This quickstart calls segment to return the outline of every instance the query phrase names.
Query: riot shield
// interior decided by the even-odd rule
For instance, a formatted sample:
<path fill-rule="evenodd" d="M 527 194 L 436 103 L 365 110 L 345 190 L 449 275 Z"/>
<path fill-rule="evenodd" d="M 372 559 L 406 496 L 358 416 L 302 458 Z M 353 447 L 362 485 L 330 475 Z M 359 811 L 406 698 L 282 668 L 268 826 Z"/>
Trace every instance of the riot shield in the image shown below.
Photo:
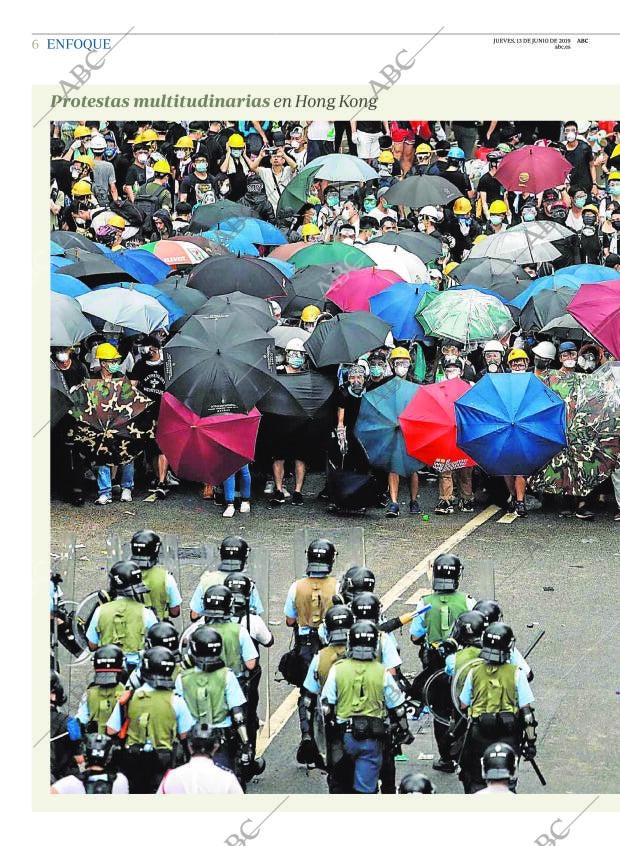
<path fill-rule="evenodd" d="M 481 663 L 482 659 L 476 657 L 466 663 L 453 675 L 451 683 L 451 699 L 458 713 L 462 713 L 461 705 L 459 697 L 467 678 L 468 673 L 476 666 Z"/>
<path fill-rule="evenodd" d="M 85 658 L 82 654 L 83 661 L 88 657 L 88 640 L 86 634 L 93 615 L 96 609 L 100 604 L 99 593 L 96 591 L 89 594 L 77 604 L 76 610 L 73 620 L 73 630 L 76 641 L 85 652 Z"/>
<path fill-rule="evenodd" d="M 451 693 L 450 678 L 443 669 L 439 669 L 430 675 L 423 687 L 423 701 L 428 707 L 434 719 L 439 723 L 446 726 L 450 724 L 450 717 L 452 712 L 451 701 Z"/>
<path fill-rule="evenodd" d="M 490 600 L 496 598 L 495 574 L 495 563 L 493 559 L 483 559 L 475 563 L 475 569 L 472 567 L 473 572 L 465 572 L 466 583 L 468 591 L 479 600 Z"/>
<path fill-rule="evenodd" d="M 259 679 L 250 679 L 250 688 L 248 692 L 248 723 L 252 718 L 251 711 L 255 711 L 256 727 L 263 738 L 269 737 L 271 732 L 270 717 L 271 712 L 273 676 L 271 655 L 273 647 L 269 648 L 257 644 L 261 673 Z M 263 607 L 260 615 L 266 627 L 269 628 L 270 595 L 271 591 L 270 579 L 272 571 L 272 561 L 269 551 L 263 547 L 252 547 L 249 556 L 244 572 L 251 578 L 254 583 L 256 596 L 259 610 Z M 252 614 L 245 619 L 252 635 Z"/>
<path fill-rule="evenodd" d="M 216 571 L 219 563 L 219 556 L 215 544 L 205 542 L 193 545 L 179 546 L 177 537 L 165 535 L 162 547 L 165 551 L 166 561 L 165 565 L 175 576 L 182 598 L 180 626 L 185 631 L 192 623 L 190 615 L 190 604 L 194 593 L 200 582 L 203 573 L 210 571 Z M 162 563 L 162 554 L 160 550 L 160 563 Z"/>
<path fill-rule="evenodd" d="M 336 578 L 340 578 L 346 570 L 354 565 L 366 565 L 364 531 L 363 527 L 339 528 L 304 528 L 296 530 L 294 536 L 294 559 L 295 579 L 306 577 L 307 549 L 310 543 L 318 538 L 326 538 L 334 543 L 337 553 L 332 573 Z"/>
<path fill-rule="evenodd" d="M 62 538 L 59 553 L 52 558 L 50 569 L 50 641 L 52 666 L 58 669 L 73 662 L 80 650 L 74 642 L 72 630 L 72 619 L 75 609 L 76 536 L 72 533 L 65 533 Z"/>

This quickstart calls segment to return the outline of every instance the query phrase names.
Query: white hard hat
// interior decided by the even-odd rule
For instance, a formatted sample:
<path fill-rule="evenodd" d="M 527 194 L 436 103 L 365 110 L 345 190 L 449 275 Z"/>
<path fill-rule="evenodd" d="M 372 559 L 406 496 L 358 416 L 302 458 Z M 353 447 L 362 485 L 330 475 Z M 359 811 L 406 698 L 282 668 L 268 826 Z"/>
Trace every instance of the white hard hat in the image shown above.
<path fill-rule="evenodd" d="M 305 348 L 302 339 L 295 337 L 290 340 L 286 345 L 285 352 L 294 351 L 300 351 L 305 352 Z"/>
<path fill-rule="evenodd" d="M 422 208 L 420 212 L 420 216 L 425 216 L 430 218 L 434 220 L 439 220 L 439 214 L 437 208 L 433 206 L 429 205 Z"/>
<path fill-rule="evenodd" d="M 556 347 L 552 343 L 547 341 L 539 342 L 534 348 L 533 346 L 532 351 L 536 356 L 547 359 L 551 360 L 555 359 L 556 355 Z"/>
<path fill-rule="evenodd" d="M 105 138 L 101 134 L 97 134 L 92 137 L 90 145 L 90 149 L 94 152 L 102 152 L 106 149 L 107 145 Z"/>
<path fill-rule="evenodd" d="M 503 345 L 497 340 L 489 340 L 485 345 L 483 349 L 483 353 L 492 352 L 498 352 L 503 354 L 504 350 Z"/>

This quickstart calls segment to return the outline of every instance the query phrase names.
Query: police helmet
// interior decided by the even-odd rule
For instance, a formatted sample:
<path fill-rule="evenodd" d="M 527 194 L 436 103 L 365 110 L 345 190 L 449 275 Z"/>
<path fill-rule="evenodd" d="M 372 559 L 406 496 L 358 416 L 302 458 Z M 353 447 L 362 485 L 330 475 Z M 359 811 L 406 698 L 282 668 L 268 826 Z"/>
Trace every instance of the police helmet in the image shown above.
<path fill-rule="evenodd" d="M 223 571 L 236 571 L 243 570 L 247 560 L 250 550 L 248 543 L 241 536 L 228 536 L 222 540 L 220 547 L 220 564 L 219 569 Z"/>
<path fill-rule="evenodd" d="M 137 598 L 141 595 L 148 592 L 148 587 L 142 583 L 142 573 L 140 567 L 132 561 L 120 561 L 113 565 L 109 572 L 109 586 L 111 597 L 122 597 Z"/>
<path fill-rule="evenodd" d="M 224 662 L 221 656 L 223 647 L 222 639 L 219 633 L 215 630 L 206 625 L 198 627 L 191 635 L 189 642 L 189 651 L 194 663 L 202 670 L 214 671 L 224 666 Z"/>
<path fill-rule="evenodd" d="M 349 629 L 350 629 L 354 622 L 354 618 L 350 609 L 345 605 L 333 605 L 326 613 L 324 622 L 327 635 L 327 641 L 330 645 L 343 644 L 347 643 Z"/>
<path fill-rule="evenodd" d="M 351 610 L 356 621 L 363 620 L 369 620 L 378 624 L 381 605 L 380 601 L 376 595 L 369 592 L 363 592 L 354 597 L 351 603 Z"/>
<path fill-rule="evenodd" d="M 83 744 L 86 766 L 97 766 L 105 768 L 111 756 L 113 748 L 113 738 L 107 735 L 96 733 L 90 733 L 85 735 L 83 740 Z"/>
<path fill-rule="evenodd" d="M 66 702 L 66 698 L 61 680 L 57 672 L 52 670 L 50 673 L 50 695 L 54 694 L 55 697 L 54 702 L 56 706 L 61 706 Z"/>
<path fill-rule="evenodd" d="M 219 732 L 210 727 L 208 723 L 196 722 L 192 727 L 188 735 L 188 741 L 192 754 L 211 754 L 215 749 L 219 742 Z"/>
<path fill-rule="evenodd" d="M 224 580 L 224 584 L 232 593 L 233 605 L 237 609 L 241 609 L 245 610 L 249 604 L 249 600 L 252 589 L 252 580 L 246 575 L 239 572 L 230 572 Z"/>
<path fill-rule="evenodd" d="M 165 689 L 170 690 L 174 689 L 175 684 L 172 677 L 176 664 L 174 655 L 170 649 L 160 646 L 147 648 L 143 655 L 141 670 L 141 674 L 144 681 L 156 689 Z"/>
<path fill-rule="evenodd" d="M 509 744 L 503 743 L 494 743 L 487 747 L 481 760 L 483 778 L 487 781 L 507 779 L 513 778 L 516 770 L 516 757 L 515 752 Z"/>
<path fill-rule="evenodd" d="M 147 529 L 143 529 L 135 533 L 131 540 L 131 554 L 132 560 L 136 561 L 145 569 L 153 566 L 157 561 L 158 554 L 161 546 L 161 539 L 159 535 L 152 531 Z"/>
<path fill-rule="evenodd" d="M 307 565 L 306 572 L 308 576 L 323 576 L 331 573 L 336 554 L 336 550 L 335 545 L 329 540 L 322 537 L 311 542 L 307 550 Z"/>
<path fill-rule="evenodd" d="M 230 617 L 232 609 L 233 597 L 231 590 L 224 585 L 214 585 L 208 588 L 204 596 L 203 604 L 205 611 L 205 617 L 214 619 Z"/>
<path fill-rule="evenodd" d="M 484 632 L 482 638 L 482 647 L 480 653 L 480 658 L 492 664 L 504 664 L 509 662 L 515 641 L 514 635 L 511 627 L 503 623 L 491 623 Z"/>
<path fill-rule="evenodd" d="M 458 588 L 463 569 L 460 559 L 454 554 L 445 553 L 438 555 L 433 564 L 433 573 L 432 586 L 434 591 L 454 591 Z"/>
<path fill-rule="evenodd" d="M 115 685 L 121 680 L 119 677 L 123 672 L 123 666 L 124 658 L 123 651 L 116 644 L 108 644 L 97 649 L 93 656 L 93 660 L 95 676 L 95 683 L 98 685 Z"/>
<path fill-rule="evenodd" d="M 342 593 L 346 601 L 351 602 L 355 596 L 363 592 L 374 592 L 375 584 L 375 577 L 371 570 L 363 566 L 354 566 L 347 571 L 342 580 Z"/>
<path fill-rule="evenodd" d="M 378 650 L 379 634 L 379 630 L 376 624 L 368 620 L 361 620 L 358 622 L 354 623 L 349 632 L 349 636 L 348 641 L 349 647 L 348 651 L 351 658 L 359 660 L 375 660 Z"/>
<path fill-rule="evenodd" d="M 472 610 L 481 613 L 485 620 L 485 627 L 492 623 L 501 622 L 503 619 L 501 607 L 495 600 L 479 600 L 474 606 Z"/>
<path fill-rule="evenodd" d="M 468 611 L 460 614 L 454 623 L 450 636 L 462 646 L 481 646 L 481 638 L 486 626 L 484 617 L 479 611 Z"/>
<path fill-rule="evenodd" d="M 165 647 L 175 654 L 176 659 L 180 661 L 179 645 L 179 633 L 173 624 L 169 622 L 158 622 L 149 629 L 146 635 L 145 640 L 146 647 L 150 648 L 158 646 Z"/>
<path fill-rule="evenodd" d="M 398 793 L 401 794 L 419 793 L 426 794 L 433 794 L 436 792 L 433 784 L 428 777 L 420 773 L 407 773 L 402 779 L 399 786 Z"/>

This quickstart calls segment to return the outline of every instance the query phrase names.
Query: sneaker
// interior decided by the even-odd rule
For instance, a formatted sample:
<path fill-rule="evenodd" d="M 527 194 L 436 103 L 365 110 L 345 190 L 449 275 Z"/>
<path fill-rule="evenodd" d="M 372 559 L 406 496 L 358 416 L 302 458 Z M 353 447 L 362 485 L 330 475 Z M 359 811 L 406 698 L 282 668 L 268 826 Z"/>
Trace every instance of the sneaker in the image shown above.
<path fill-rule="evenodd" d="M 454 507 L 449 501 L 444 499 L 445 500 L 439 500 L 434 510 L 436 514 L 454 514 Z"/>
<path fill-rule="evenodd" d="M 112 501 L 112 497 L 108 495 L 104 494 L 101 494 L 95 502 L 95 504 L 99 505 L 103 505 L 110 504 Z"/>
<path fill-rule="evenodd" d="M 515 513 L 516 509 L 516 502 L 515 498 L 511 495 L 510 495 L 507 502 L 506 507 L 507 512 L 513 514 L 511 513 Z"/>
<path fill-rule="evenodd" d="M 317 499 L 321 501 L 329 501 L 329 495 L 328 491 L 326 487 L 325 487 L 317 494 Z"/>
<path fill-rule="evenodd" d="M 277 505 L 281 505 L 285 502 L 285 498 L 284 494 L 282 490 L 275 490 L 273 495 L 270 501 L 273 504 Z"/>
<path fill-rule="evenodd" d="M 302 493 L 295 490 L 292 495 L 292 505 L 297 506 L 304 506 L 304 501 Z"/>
<path fill-rule="evenodd" d="M 201 493 L 202 498 L 206 500 L 210 500 L 214 498 L 214 487 L 208 483 L 203 486 L 202 495 Z"/>
<path fill-rule="evenodd" d="M 525 502 L 523 501 L 516 500 L 515 505 L 515 512 L 519 518 L 524 518 L 528 517 L 528 512 L 525 505 Z"/>
<path fill-rule="evenodd" d="M 159 483 L 157 479 L 152 479 L 148 484 L 147 489 L 149 493 L 156 493 L 158 489 L 159 485 Z"/>
<path fill-rule="evenodd" d="M 475 502 L 473 498 L 461 498 L 458 502 L 458 507 L 461 512 L 470 513 L 474 512 L 474 502 Z"/>
<path fill-rule="evenodd" d="M 579 519 L 592 521 L 594 518 L 594 512 L 590 511 L 585 505 L 580 507 L 574 512 L 574 516 Z"/>
<path fill-rule="evenodd" d="M 385 515 L 387 519 L 388 518 L 397 518 L 399 515 L 399 506 L 397 502 L 392 501 L 389 505 Z"/>
<path fill-rule="evenodd" d="M 620 511 L 618 511 L 614 516 L 613 520 L 615 521 L 613 522 L 620 522 Z"/>
<path fill-rule="evenodd" d="M 235 513 L 235 509 L 234 504 L 230 503 L 232 504 L 228 504 L 222 515 L 225 518 L 231 518 L 233 517 Z"/>
<path fill-rule="evenodd" d="M 132 502 L 132 493 L 131 489 L 127 488 L 123 488 L 120 499 L 121 502 Z"/>
<path fill-rule="evenodd" d="M 249 501 L 242 501 L 240 505 L 240 513 L 250 513 L 251 509 L 251 506 Z"/>
<path fill-rule="evenodd" d="M 156 489 L 154 492 L 158 499 L 164 499 L 169 492 L 169 488 L 168 484 L 164 481 L 164 482 L 158 484 Z"/>
<path fill-rule="evenodd" d="M 269 495 L 274 493 L 275 489 L 275 484 L 273 480 L 267 480 L 264 487 L 263 493 Z"/>
<path fill-rule="evenodd" d="M 172 471 L 168 469 L 165 480 L 167 485 L 171 487 L 180 485 L 180 479 L 176 477 Z"/>
<path fill-rule="evenodd" d="M 282 488 L 282 492 L 286 500 L 291 498 L 291 494 L 288 492 L 287 488 L 283 486 Z"/>
<path fill-rule="evenodd" d="M 417 515 L 421 514 L 421 508 L 417 499 L 410 501 L 409 506 L 409 510 L 411 514 Z"/>
<path fill-rule="evenodd" d="M 456 770 L 456 766 L 454 762 L 449 760 L 445 760 L 440 758 L 433 762 L 432 767 L 433 769 L 441 772 L 450 773 L 454 773 Z"/>

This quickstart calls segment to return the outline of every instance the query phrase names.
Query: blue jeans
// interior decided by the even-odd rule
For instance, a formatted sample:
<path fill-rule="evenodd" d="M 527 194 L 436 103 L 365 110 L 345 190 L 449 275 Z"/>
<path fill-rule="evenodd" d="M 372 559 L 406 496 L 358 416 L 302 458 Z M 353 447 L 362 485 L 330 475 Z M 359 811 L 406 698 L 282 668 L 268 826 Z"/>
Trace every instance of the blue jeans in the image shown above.
<path fill-rule="evenodd" d="M 249 465 L 245 464 L 238 472 L 240 479 L 240 496 L 242 501 L 249 500 L 251 488 L 251 479 Z M 236 474 L 232 474 L 223 482 L 224 496 L 225 502 L 229 504 L 234 502 L 235 482 Z"/>
<path fill-rule="evenodd" d="M 97 482 L 99 495 L 104 495 L 111 496 L 112 491 L 111 472 L 111 468 L 108 464 L 96 467 L 97 473 Z M 132 461 L 119 467 L 118 475 L 121 487 L 132 489 L 134 484 L 134 462 Z"/>
<path fill-rule="evenodd" d="M 358 793 L 367 793 L 371 794 L 377 792 L 378 780 L 383 758 L 383 742 L 378 739 L 355 740 L 350 733 L 346 732 L 344 736 L 344 747 L 345 753 L 354 763 L 353 789 Z"/>

